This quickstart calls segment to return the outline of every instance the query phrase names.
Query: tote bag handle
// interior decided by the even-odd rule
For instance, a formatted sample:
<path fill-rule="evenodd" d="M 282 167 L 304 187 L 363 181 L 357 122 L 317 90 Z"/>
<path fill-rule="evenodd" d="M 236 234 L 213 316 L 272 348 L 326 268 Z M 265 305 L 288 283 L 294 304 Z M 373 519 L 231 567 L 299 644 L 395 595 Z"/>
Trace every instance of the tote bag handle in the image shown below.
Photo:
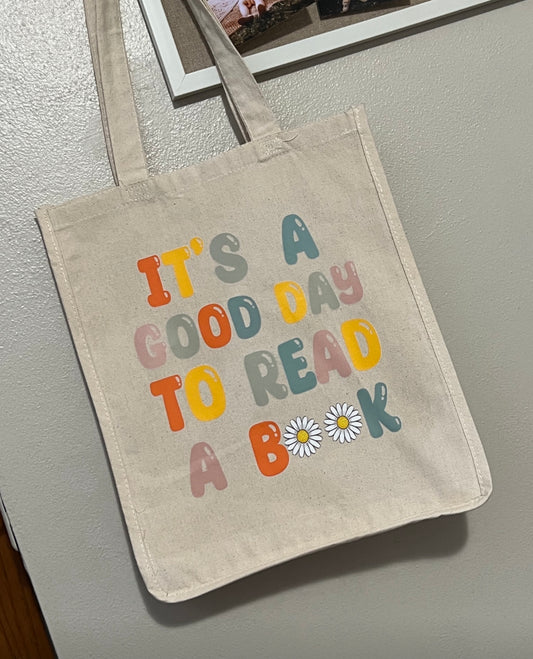
<path fill-rule="evenodd" d="M 148 178 L 144 150 L 142 144 L 125 49 L 120 14 L 120 0 L 84 0 L 88 34 L 98 92 L 105 138 L 112 172 L 117 185 L 133 183 Z M 279 125 L 266 103 L 254 78 L 212 11 L 202 0 L 186 0 L 206 40 L 215 62 L 232 111 L 246 139 L 255 140 L 279 132 Z"/>

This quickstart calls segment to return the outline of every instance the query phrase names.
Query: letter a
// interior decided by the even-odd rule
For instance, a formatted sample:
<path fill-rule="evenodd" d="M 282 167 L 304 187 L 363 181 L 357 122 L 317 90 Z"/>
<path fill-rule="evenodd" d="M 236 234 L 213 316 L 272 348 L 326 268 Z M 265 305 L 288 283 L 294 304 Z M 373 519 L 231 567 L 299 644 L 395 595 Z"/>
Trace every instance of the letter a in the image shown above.
<path fill-rule="evenodd" d="M 194 497 L 198 498 L 203 496 L 205 492 L 205 485 L 211 481 L 217 490 L 224 490 L 227 486 L 227 480 L 215 453 L 209 444 L 205 442 L 199 442 L 192 447 L 190 457 L 190 481 L 191 491 Z"/>
<path fill-rule="evenodd" d="M 314 364 L 317 380 L 322 384 L 327 384 L 330 379 L 329 373 L 335 369 L 342 378 L 348 377 L 351 373 L 351 368 L 339 344 L 333 335 L 327 330 L 320 330 L 314 334 L 313 343 L 313 348 Z"/>
<path fill-rule="evenodd" d="M 387 388 L 384 383 L 378 382 L 375 386 L 375 394 L 373 402 L 367 389 L 361 389 L 356 393 L 371 436 L 375 438 L 383 436 L 382 425 L 392 432 L 396 432 L 400 430 L 402 425 L 399 417 L 392 416 L 385 411 L 385 407 L 387 402 Z"/>
<path fill-rule="evenodd" d="M 279 427 L 275 422 L 265 421 L 252 426 L 249 431 L 249 436 L 257 465 L 262 474 L 269 477 L 277 475 L 284 471 L 288 465 L 289 461 L 289 455 L 287 449 L 280 443 L 281 439 L 281 433 Z"/>
<path fill-rule="evenodd" d="M 282 227 L 282 240 L 285 259 L 288 265 L 294 265 L 297 261 L 299 253 L 304 252 L 308 258 L 313 259 L 319 257 L 319 251 L 310 233 L 303 220 L 295 214 L 291 214 L 286 216 L 283 220 Z"/>

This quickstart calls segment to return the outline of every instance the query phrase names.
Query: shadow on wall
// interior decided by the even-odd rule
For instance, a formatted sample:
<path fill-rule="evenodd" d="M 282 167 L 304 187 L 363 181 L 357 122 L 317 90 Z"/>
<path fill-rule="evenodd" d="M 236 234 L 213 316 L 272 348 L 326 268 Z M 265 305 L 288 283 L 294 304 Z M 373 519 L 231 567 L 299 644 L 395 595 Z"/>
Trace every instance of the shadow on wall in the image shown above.
<path fill-rule="evenodd" d="M 151 596 L 145 587 L 140 573 L 136 570 L 137 581 L 148 613 L 161 625 L 170 626 L 186 625 L 274 594 L 303 585 L 372 570 L 386 564 L 435 558 L 452 555 L 461 549 L 465 543 L 468 536 L 466 514 L 459 514 L 415 523 L 384 533 L 316 552 L 260 572 L 186 602 L 171 604 L 160 602 Z"/>

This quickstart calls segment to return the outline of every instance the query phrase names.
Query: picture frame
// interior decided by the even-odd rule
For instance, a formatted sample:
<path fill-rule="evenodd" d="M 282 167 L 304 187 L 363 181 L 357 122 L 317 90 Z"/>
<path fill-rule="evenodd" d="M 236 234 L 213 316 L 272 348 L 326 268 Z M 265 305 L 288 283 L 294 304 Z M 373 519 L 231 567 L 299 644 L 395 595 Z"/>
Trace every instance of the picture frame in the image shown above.
<path fill-rule="evenodd" d="M 315 57 L 340 51 L 353 45 L 365 43 L 382 36 L 397 33 L 410 28 L 423 25 L 447 16 L 495 2 L 495 0 L 419 0 L 416 5 L 400 7 L 396 10 L 319 34 L 287 43 L 250 54 L 243 53 L 244 59 L 254 75 L 275 71 L 286 66 L 308 61 Z M 190 71 L 184 65 L 176 44 L 163 4 L 163 0 L 139 0 L 172 100 L 176 101 L 190 95 L 217 87 L 221 83 L 215 66 L 209 66 Z M 330 24 L 335 18 L 324 21 Z"/>

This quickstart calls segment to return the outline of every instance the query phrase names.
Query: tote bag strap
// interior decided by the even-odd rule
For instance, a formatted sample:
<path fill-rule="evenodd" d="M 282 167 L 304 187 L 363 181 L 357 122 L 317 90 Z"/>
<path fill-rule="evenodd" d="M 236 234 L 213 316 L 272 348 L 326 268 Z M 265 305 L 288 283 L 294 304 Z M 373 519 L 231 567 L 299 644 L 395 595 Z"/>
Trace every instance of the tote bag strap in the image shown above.
<path fill-rule="evenodd" d="M 210 50 L 233 113 L 243 132 L 244 137 L 250 140 L 255 140 L 279 132 L 280 128 L 278 123 L 263 96 L 256 81 L 244 61 L 227 35 L 212 10 L 204 0 L 187 0 L 190 9 L 193 14 Z"/>
<path fill-rule="evenodd" d="M 148 174 L 135 106 L 124 43 L 120 13 L 120 0 L 84 0 L 87 28 L 100 105 L 105 138 L 111 167 L 116 185 L 129 184 L 148 178 Z M 186 0 L 210 48 L 232 111 L 246 139 L 255 140 L 279 132 L 279 125 L 266 103 L 254 78 L 212 11 L 203 0 Z"/>

